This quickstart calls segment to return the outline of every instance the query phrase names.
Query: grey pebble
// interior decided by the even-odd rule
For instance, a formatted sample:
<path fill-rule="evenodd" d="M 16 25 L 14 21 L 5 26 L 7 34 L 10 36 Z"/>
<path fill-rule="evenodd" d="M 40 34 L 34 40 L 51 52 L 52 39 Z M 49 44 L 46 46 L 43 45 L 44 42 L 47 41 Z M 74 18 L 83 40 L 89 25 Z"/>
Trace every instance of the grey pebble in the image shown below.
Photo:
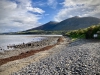
<path fill-rule="evenodd" d="M 91 42 L 91 40 L 87 40 L 83 39 L 84 40 L 80 39 L 82 40 L 78 40 L 75 42 L 71 42 L 73 43 L 69 44 L 67 48 L 57 53 L 46 58 L 40 60 L 39 62 L 33 63 L 24 68 L 19 71 L 15 73 L 10 74 L 13 75 L 100 75 L 100 57 L 99 53 L 98 56 L 96 56 L 99 51 L 100 53 L 100 42 Z"/>

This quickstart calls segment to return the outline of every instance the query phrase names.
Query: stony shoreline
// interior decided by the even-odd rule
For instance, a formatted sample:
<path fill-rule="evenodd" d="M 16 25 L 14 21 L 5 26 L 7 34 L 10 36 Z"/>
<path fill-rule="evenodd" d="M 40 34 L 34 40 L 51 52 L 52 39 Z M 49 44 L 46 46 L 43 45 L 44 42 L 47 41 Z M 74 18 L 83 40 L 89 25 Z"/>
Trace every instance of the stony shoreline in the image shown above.
<path fill-rule="evenodd" d="M 2 75 L 3 74 L 4 75 L 4 73 L 7 73 L 5 75 L 9 75 L 10 73 L 13 72 L 12 70 L 14 70 L 14 72 L 17 71 L 11 68 L 12 65 L 14 64 L 16 64 L 17 59 L 18 61 L 23 60 L 25 61 L 24 63 L 28 62 L 29 61 L 29 62 L 32 62 L 32 61 L 29 61 L 30 58 L 29 59 L 26 58 L 33 56 L 33 57 L 36 56 L 36 53 L 38 53 L 39 54 L 40 51 L 40 54 L 41 54 L 41 50 L 43 52 L 43 51 L 46 51 L 49 50 L 51 48 L 61 43 L 60 42 L 64 41 L 62 39 L 63 37 L 60 36 L 60 37 L 50 37 L 48 38 L 48 42 L 46 38 L 46 41 L 42 47 L 38 47 L 38 48 L 36 47 L 37 49 L 31 48 L 31 51 L 29 47 L 26 50 L 29 50 L 28 51 L 20 54 L 18 56 L 12 56 L 10 57 L 8 56 L 8 58 L 7 57 L 2 59 L 0 59 L 0 65 L 2 65 L 0 66 L 0 75 Z M 18 65 L 17 66 L 19 66 L 21 68 L 23 64 L 21 62 L 17 63 Z M 7 70 L 11 72 L 8 72 L 4 70 Z M 9 67 L 10 69 L 12 69 L 12 70 L 7 69 Z M 41 41 L 40 42 L 38 42 L 38 44 L 41 43 Z M 40 57 L 44 56 L 44 55 L 41 55 Z M 24 59 L 27 59 L 28 61 L 26 61 Z M 38 55 L 38 57 L 35 58 L 39 58 L 39 55 Z M 36 61 L 34 57 L 34 60 Z M 10 60 L 11 62 L 9 62 Z M 21 58 L 24 58 L 24 59 Z M 14 54 L 14 53 L 12 52 Z M 14 61 L 14 60 L 16 60 Z M 22 64 L 20 65 L 20 64 Z M 13 67 L 14 68 L 14 66 Z M 43 41 L 42 41 L 43 42 Z M 22 50 L 22 49 L 21 49 Z M 4 54 L 3 54 L 4 55 Z M 22 61 L 23 62 L 23 61 Z M 6 63 L 6 64 L 5 64 Z M 9 64 L 10 63 L 10 64 Z M 4 64 L 4 65 L 3 65 Z M 5 72 L 4 72 L 5 71 Z"/>
<path fill-rule="evenodd" d="M 92 40 L 80 39 L 69 44 L 68 39 L 67 40 L 65 37 L 64 42 L 63 42 L 47 51 L 40 52 L 33 56 L 30 56 L 30 57 L 19 60 L 13 61 L 11 64 L 11 62 L 7 64 L 1 66 L 0 69 L 0 75 L 100 75 L 100 63 L 99 65 L 100 61 L 100 41 L 98 40 Z"/>
<path fill-rule="evenodd" d="M 58 36 L 54 36 L 50 37 L 47 37 L 47 38 L 40 41 L 35 42 L 31 42 L 17 45 L 12 45 L 7 47 L 13 50 L 4 50 L 3 54 L 1 51 L 0 55 L 0 59 L 7 58 L 13 56 L 20 55 L 18 54 L 24 53 L 31 50 L 38 50 L 47 46 L 53 45 L 56 44 L 59 37 Z"/>
<path fill-rule="evenodd" d="M 61 51 L 56 53 L 56 54 L 51 55 L 43 59 L 40 59 L 38 62 L 34 63 L 31 64 L 23 68 L 19 71 L 11 74 L 12 75 L 23 75 L 21 74 L 26 75 L 100 75 L 100 41 L 91 40 L 87 40 L 83 39 L 82 40 L 78 40 L 70 44 L 68 45 L 70 46 L 64 47 L 66 46 L 61 46 L 63 47 Z"/>

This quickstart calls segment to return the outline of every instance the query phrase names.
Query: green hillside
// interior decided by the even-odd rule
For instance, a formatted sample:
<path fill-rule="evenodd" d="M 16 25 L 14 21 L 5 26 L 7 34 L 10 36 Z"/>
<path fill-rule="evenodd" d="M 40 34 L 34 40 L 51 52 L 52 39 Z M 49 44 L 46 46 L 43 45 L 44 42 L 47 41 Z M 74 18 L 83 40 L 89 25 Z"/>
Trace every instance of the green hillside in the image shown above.
<path fill-rule="evenodd" d="M 92 39 L 94 34 L 98 34 L 98 37 L 96 38 L 100 39 L 100 24 L 96 25 L 93 25 L 87 28 L 75 30 L 70 31 L 66 33 L 65 34 L 65 35 L 75 39 L 76 38 L 85 38 Z"/>

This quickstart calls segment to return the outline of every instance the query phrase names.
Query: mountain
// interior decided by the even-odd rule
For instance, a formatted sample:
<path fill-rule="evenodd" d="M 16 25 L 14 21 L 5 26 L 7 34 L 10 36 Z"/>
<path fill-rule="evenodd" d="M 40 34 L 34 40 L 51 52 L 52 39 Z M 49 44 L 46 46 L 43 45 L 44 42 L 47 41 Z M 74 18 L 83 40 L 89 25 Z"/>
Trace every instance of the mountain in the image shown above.
<path fill-rule="evenodd" d="M 51 21 L 41 26 L 34 28 L 33 28 L 27 31 L 35 30 L 39 30 L 50 31 L 55 31 L 58 30 L 56 31 L 61 30 L 66 30 L 66 31 L 70 30 L 74 30 L 82 28 L 86 28 L 90 26 L 99 24 L 100 23 L 100 19 L 99 18 L 91 17 L 82 17 L 74 16 L 76 17 L 69 18 L 58 23 L 58 22 Z"/>
<path fill-rule="evenodd" d="M 55 27 L 58 23 L 59 22 L 51 21 L 41 26 L 35 28 L 29 29 L 32 30 L 43 30 L 48 31 L 54 28 L 55 28 Z"/>
<path fill-rule="evenodd" d="M 70 18 L 63 21 L 57 24 L 53 29 L 54 30 L 76 30 L 77 29 L 90 27 L 92 25 L 96 25 L 100 23 L 100 19 L 99 18 L 91 17 L 80 17 L 77 16 Z"/>

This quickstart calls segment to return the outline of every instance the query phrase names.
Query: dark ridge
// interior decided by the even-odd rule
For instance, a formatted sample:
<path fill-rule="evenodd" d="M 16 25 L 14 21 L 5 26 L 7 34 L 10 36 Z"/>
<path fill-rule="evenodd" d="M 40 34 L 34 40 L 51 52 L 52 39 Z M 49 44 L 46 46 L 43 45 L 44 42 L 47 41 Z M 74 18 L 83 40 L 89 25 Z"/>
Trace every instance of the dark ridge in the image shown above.
<path fill-rule="evenodd" d="M 74 16 L 76 17 L 69 18 L 64 20 L 60 22 L 51 21 L 41 26 L 27 30 L 27 31 L 38 30 L 51 31 L 67 30 L 66 31 L 72 30 L 76 30 L 77 29 L 91 27 L 89 26 L 100 24 L 100 19 L 95 17 L 84 17 Z"/>
<path fill-rule="evenodd" d="M 55 27 L 58 23 L 59 22 L 51 21 L 41 26 L 34 28 L 28 30 L 28 31 L 35 30 L 43 30 L 48 31 Z"/>

